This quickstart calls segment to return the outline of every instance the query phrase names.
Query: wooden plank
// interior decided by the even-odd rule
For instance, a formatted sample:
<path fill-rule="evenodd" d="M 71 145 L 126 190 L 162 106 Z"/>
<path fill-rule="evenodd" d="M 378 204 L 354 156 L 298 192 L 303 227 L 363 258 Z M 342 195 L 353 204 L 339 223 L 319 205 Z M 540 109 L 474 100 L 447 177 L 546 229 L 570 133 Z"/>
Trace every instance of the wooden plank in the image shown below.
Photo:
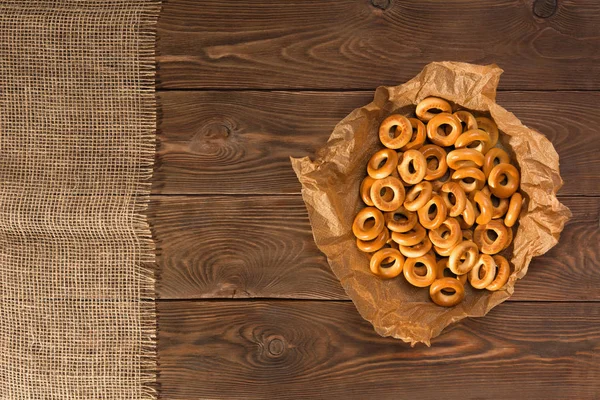
<path fill-rule="evenodd" d="M 158 262 L 161 272 L 158 289 L 162 299 L 212 298 L 267 298 L 347 299 L 338 281 L 330 270 L 325 258 L 314 244 L 305 207 L 300 196 L 154 196 L 149 212 L 149 216 L 160 252 Z M 535 258 L 526 277 L 517 284 L 514 300 L 546 300 L 559 301 L 582 300 L 600 300 L 600 198 L 561 198 L 575 215 L 562 234 L 560 243 L 544 256 Z"/>
<path fill-rule="evenodd" d="M 164 92 L 160 94 L 163 114 L 160 130 L 157 168 L 155 172 L 153 192 L 159 194 L 283 193 L 300 193 L 300 185 L 291 167 L 288 157 L 313 156 L 317 149 L 324 145 L 336 123 L 354 109 L 371 102 L 372 92 L 323 93 L 305 92 Z M 551 93 L 543 92 L 501 92 L 497 98 L 500 104 L 520 117 L 525 124 L 544 133 L 554 144 L 561 158 L 561 172 L 566 184 L 560 192 L 565 195 L 600 195 L 600 129 L 600 115 L 595 108 L 600 102 L 600 93 L 584 92 Z"/>
<path fill-rule="evenodd" d="M 397 340 L 379 337 L 368 322 L 364 321 L 350 302 L 295 301 L 267 302 L 228 301 L 223 302 L 180 301 L 158 303 L 160 329 L 158 345 L 161 391 L 164 399 L 293 399 L 308 398 L 345 399 L 349 398 L 406 399 L 598 399 L 600 395 L 600 303 L 507 303 L 500 305 L 485 317 L 460 322 L 432 341 L 432 347 L 419 345 L 414 348 Z"/>
<path fill-rule="evenodd" d="M 501 83 L 502 89 L 600 89 L 600 25 L 597 18 L 600 13 L 600 4 L 595 0 L 559 0 L 556 12 L 547 18 L 538 18 L 534 13 L 531 0 L 501 0 L 493 3 L 471 0 L 448 2 L 433 0 L 392 1 L 388 0 L 357 1 L 353 0 L 306 0 L 302 2 L 253 0 L 226 2 L 219 0 L 170 0 L 165 2 L 158 26 L 158 81 L 161 88 L 315 88 L 328 89 L 351 88 L 374 88 L 380 85 L 394 85 L 407 81 L 431 61 L 452 60 L 485 64 L 496 63 L 506 71 Z"/>

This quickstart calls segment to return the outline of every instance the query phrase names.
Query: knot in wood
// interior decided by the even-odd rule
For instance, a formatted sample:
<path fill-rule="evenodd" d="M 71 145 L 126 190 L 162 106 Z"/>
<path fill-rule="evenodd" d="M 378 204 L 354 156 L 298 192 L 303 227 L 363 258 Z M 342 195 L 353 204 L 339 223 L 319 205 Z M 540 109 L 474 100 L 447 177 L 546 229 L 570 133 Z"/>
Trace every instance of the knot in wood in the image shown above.
<path fill-rule="evenodd" d="M 391 6 L 391 0 L 371 0 L 371 4 L 375 7 L 385 11 L 386 10 Z"/>
<path fill-rule="evenodd" d="M 277 357 L 283 354 L 285 350 L 285 343 L 283 339 L 283 338 L 278 337 L 274 337 L 269 339 L 267 346 L 268 353 L 272 356 Z"/>
<path fill-rule="evenodd" d="M 552 16 L 556 13 L 558 5 L 558 0 L 535 0 L 533 4 L 533 14 L 539 18 L 548 18 Z"/>
<path fill-rule="evenodd" d="M 215 139 L 225 139 L 229 137 L 231 133 L 231 129 L 228 125 L 226 121 L 214 121 L 208 123 L 203 127 L 202 131 L 204 138 Z"/>

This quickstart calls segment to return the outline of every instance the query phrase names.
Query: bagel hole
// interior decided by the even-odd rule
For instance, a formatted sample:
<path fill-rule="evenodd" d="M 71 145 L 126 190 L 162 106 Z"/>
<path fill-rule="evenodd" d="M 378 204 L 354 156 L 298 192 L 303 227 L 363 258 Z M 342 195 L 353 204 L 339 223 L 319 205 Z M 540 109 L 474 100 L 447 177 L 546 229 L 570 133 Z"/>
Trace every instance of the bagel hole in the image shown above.
<path fill-rule="evenodd" d="M 368 230 L 369 229 L 373 228 L 375 225 L 375 218 L 373 217 L 368 217 L 364 222 L 364 228 Z"/>
<path fill-rule="evenodd" d="M 395 262 L 395 259 L 391 257 L 388 257 L 383 260 L 382 261 L 380 265 L 383 268 L 389 268 L 393 266 Z"/>
<path fill-rule="evenodd" d="M 452 206 L 456 205 L 457 199 L 455 195 L 451 192 L 447 194 L 447 197 L 449 201 L 452 205 Z"/>
<path fill-rule="evenodd" d="M 472 149 L 476 148 L 481 145 L 481 142 L 477 140 L 470 143 L 465 147 L 471 149 Z"/>
<path fill-rule="evenodd" d="M 435 204 L 431 204 L 428 210 L 428 214 L 430 218 L 433 218 L 437 213 L 437 205 Z"/>
<path fill-rule="evenodd" d="M 492 204 L 495 207 L 499 207 L 500 203 L 500 199 L 497 197 L 493 195 L 490 196 Z"/>
<path fill-rule="evenodd" d="M 446 230 L 442 231 L 440 235 L 443 239 L 447 239 L 450 235 L 451 234 L 449 230 Z"/>
<path fill-rule="evenodd" d="M 496 240 L 498 237 L 498 233 L 491 229 L 487 229 L 486 232 L 488 239 L 492 241 L 492 242 Z"/>
<path fill-rule="evenodd" d="M 415 128 L 413 127 L 412 135 L 410 141 L 410 142 L 414 142 L 417 138 L 418 132 L 418 128 Z"/>
<path fill-rule="evenodd" d="M 394 193 L 392 189 L 388 187 L 383 187 L 381 191 L 380 192 L 380 196 L 384 201 L 389 202 L 394 198 Z"/>
<path fill-rule="evenodd" d="M 442 137 L 445 137 L 449 135 L 451 131 L 451 127 L 447 124 L 443 124 L 439 126 L 437 130 L 438 135 Z M 450 130 L 448 129 L 449 127 L 450 129 Z"/>
<path fill-rule="evenodd" d="M 377 167 L 377 169 L 380 169 L 387 163 L 388 159 L 387 157 L 384 157 L 379 163 Z"/>
<path fill-rule="evenodd" d="M 436 157 L 432 156 L 428 158 L 427 159 L 427 169 L 432 170 L 437 170 L 439 167 L 439 161 Z"/>
<path fill-rule="evenodd" d="M 500 185 L 504 186 L 508 184 L 508 179 L 506 175 L 503 175 L 503 179 L 500 181 L 499 182 Z"/>
<path fill-rule="evenodd" d="M 432 114 L 439 114 L 443 112 L 443 110 L 438 108 L 434 108 L 436 107 L 429 109 L 428 112 Z"/>
<path fill-rule="evenodd" d="M 413 174 L 417 172 L 414 166 L 414 162 L 412 161 L 411 160 L 408 164 L 408 170 L 410 174 Z"/>
<path fill-rule="evenodd" d="M 451 134 L 453 130 L 453 129 L 452 125 L 446 125 L 445 124 L 444 129 L 446 136 Z"/>
<path fill-rule="evenodd" d="M 445 289 L 441 289 L 441 293 L 446 296 L 451 296 L 455 294 L 456 293 L 455 289 L 451 288 L 443 288 Z"/>
<path fill-rule="evenodd" d="M 395 222 L 404 223 L 408 222 L 408 217 L 401 213 L 398 212 L 393 214 L 393 219 Z"/>
<path fill-rule="evenodd" d="M 396 136 L 398 125 L 392 125 L 389 130 L 388 133 L 390 139 L 394 139 Z"/>
<path fill-rule="evenodd" d="M 497 157 L 493 159 L 492 164 L 494 166 L 495 166 L 501 163 L 501 160 Z"/>
<path fill-rule="evenodd" d="M 427 274 L 427 268 L 421 263 L 417 263 L 414 268 L 415 274 L 416 275 L 422 277 L 426 276 Z M 422 265 L 419 265 L 420 264 Z"/>
<path fill-rule="evenodd" d="M 480 268 L 478 272 L 478 277 L 480 280 L 484 278 L 486 270 L 485 272 L 484 268 Z"/>
<path fill-rule="evenodd" d="M 475 179 L 472 177 L 465 177 L 467 178 L 463 178 L 463 182 L 467 184 L 471 184 L 475 182 Z"/>

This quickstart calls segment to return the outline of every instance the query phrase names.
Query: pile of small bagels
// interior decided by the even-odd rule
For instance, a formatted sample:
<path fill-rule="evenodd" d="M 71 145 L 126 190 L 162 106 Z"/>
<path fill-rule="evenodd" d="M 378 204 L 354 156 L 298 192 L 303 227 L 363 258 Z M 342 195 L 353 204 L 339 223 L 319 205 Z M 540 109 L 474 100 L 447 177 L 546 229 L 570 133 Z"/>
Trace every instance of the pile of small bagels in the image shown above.
<path fill-rule="evenodd" d="M 510 246 L 513 238 L 513 229 L 521 211 L 523 198 L 519 191 L 520 175 L 507 152 L 496 146 L 499 134 L 497 126 L 493 120 L 483 116 L 477 117 L 467 110 L 454 111 L 448 101 L 435 97 L 428 97 L 417 104 L 415 112 L 417 119 L 398 114 L 389 115 L 380 125 L 379 138 L 384 147 L 372 155 L 367 165 L 368 176 L 360 183 L 360 196 L 366 207 L 358 212 L 352 226 L 358 249 L 370 255 L 370 272 L 384 279 L 397 278 L 401 273 L 409 284 L 422 288 L 429 287 L 430 298 L 436 305 L 450 307 L 458 304 L 465 298 L 465 285 L 470 284 L 473 288 L 497 291 L 505 285 L 510 275 L 510 266 L 506 258 L 498 254 Z"/>

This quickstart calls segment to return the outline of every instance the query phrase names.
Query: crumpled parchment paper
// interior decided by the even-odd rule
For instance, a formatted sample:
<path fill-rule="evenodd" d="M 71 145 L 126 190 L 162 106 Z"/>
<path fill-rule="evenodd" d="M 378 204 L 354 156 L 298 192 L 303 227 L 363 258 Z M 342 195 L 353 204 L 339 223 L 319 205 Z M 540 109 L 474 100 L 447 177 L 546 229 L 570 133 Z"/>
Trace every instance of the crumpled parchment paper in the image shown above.
<path fill-rule="evenodd" d="M 371 322 L 381 336 L 391 336 L 413 344 L 420 342 L 430 345 L 430 339 L 439 335 L 446 326 L 467 317 L 480 317 L 512 295 L 516 280 L 525 276 L 532 257 L 545 253 L 557 243 L 565 223 L 571 215 L 570 211 L 556 199 L 555 194 L 562 185 L 559 169 L 558 155 L 550 141 L 541 134 L 525 126 L 511 113 L 495 103 L 496 90 L 502 70 L 495 65 L 484 66 L 454 62 L 435 62 L 426 66 L 415 78 L 400 86 L 378 88 L 371 103 L 353 111 L 335 127 L 326 145 L 319 150 L 314 161 L 307 157 L 291 159 L 293 167 L 302 185 L 302 195 L 307 207 L 315 241 L 320 250 L 325 254 L 332 269 L 363 318 Z M 389 280 L 382 280 L 370 272 L 368 256 L 357 249 L 351 227 L 355 215 L 363 206 L 359 196 L 359 186 L 366 173 L 366 164 L 372 154 L 383 146 L 379 143 L 378 130 L 381 121 L 393 112 L 413 116 L 415 104 L 429 96 L 438 96 L 450 101 L 457 108 L 471 109 L 477 115 L 491 115 L 499 127 L 501 144 L 517 163 L 521 173 L 521 190 L 526 200 L 512 247 L 507 255 L 514 269 L 506 286 L 500 291 L 475 290 L 466 284 L 466 296 L 463 302 L 452 308 L 439 307 L 430 301 L 427 288 L 416 288 L 407 283 L 402 276 Z"/>

